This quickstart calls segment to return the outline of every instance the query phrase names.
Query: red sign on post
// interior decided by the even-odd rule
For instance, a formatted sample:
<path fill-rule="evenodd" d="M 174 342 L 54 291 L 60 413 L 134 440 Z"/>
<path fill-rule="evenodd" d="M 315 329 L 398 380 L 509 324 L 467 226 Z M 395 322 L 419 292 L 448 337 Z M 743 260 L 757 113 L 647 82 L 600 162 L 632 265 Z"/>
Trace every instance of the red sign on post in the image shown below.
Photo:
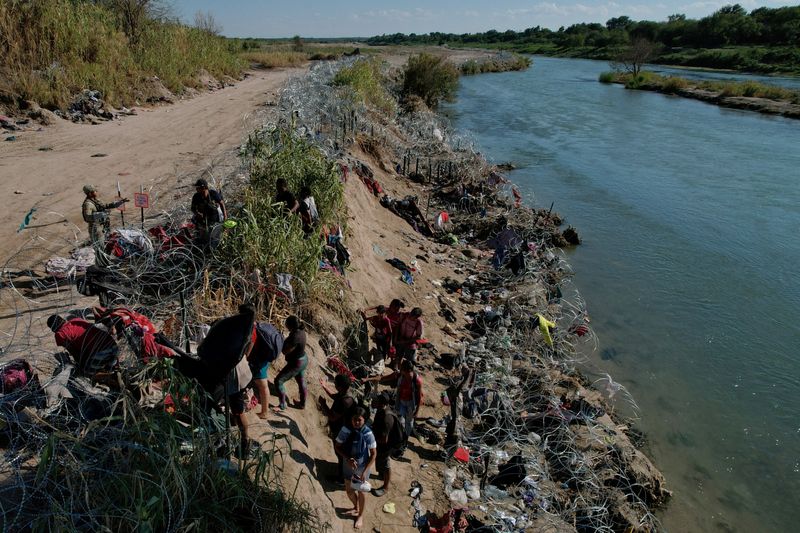
<path fill-rule="evenodd" d="M 134 206 L 138 208 L 149 208 L 149 193 L 134 193 Z"/>

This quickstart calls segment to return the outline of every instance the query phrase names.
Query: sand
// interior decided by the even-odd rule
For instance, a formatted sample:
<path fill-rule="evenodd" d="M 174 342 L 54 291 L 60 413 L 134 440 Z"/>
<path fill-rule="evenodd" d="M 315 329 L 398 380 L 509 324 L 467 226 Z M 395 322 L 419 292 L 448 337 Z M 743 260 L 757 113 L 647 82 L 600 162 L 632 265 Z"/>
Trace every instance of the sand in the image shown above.
<path fill-rule="evenodd" d="M 83 232 L 78 238 L 87 238 L 86 227 L 81 218 L 82 186 L 89 183 L 97 186 L 101 200 L 113 201 L 119 180 L 123 195 L 131 198 L 143 185 L 146 191 L 151 188 L 165 200 L 170 191 L 188 184 L 219 157 L 235 147 L 264 119 L 265 103 L 277 101 L 277 92 L 289 77 L 303 73 L 304 68 L 251 71 L 245 79 L 233 86 L 199 95 L 172 105 L 135 109 L 138 114 L 95 125 L 76 124 L 60 119 L 52 126 L 15 133 L 17 141 L 0 143 L 0 195 L 8 200 L 0 215 L 0 238 L 6 258 L 30 238 L 31 228 L 17 234 L 17 229 L 30 209 L 34 206 L 38 209 L 30 226 L 34 229 L 42 223 L 55 225 L 64 219 Z M 180 189 L 189 204 L 193 188 Z M 159 208 L 158 198 L 154 198 L 154 211 Z"/>

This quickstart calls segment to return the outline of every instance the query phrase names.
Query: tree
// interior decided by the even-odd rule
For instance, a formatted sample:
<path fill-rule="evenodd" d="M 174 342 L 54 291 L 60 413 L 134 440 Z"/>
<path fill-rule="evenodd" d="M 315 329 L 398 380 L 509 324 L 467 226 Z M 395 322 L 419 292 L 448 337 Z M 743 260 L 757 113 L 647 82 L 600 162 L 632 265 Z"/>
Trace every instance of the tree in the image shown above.
<path fill-rule="evenodd" d="M 195 27 L 212 35 L 219 35 L 222 31 L 222 27 L 216 20 L 214 16 L 210 11 L 206 12 L 200 11 L 195 12 Z"/>
<path fill-rule="evenodd" d="M 622 16 L 609 19 L 606 23 L 606 28 L 609 30 L 624 29 L 633 22 L 631 20 L 628 16 Z"/>
<path fill-rule="evenodd" d="M 292 39 L 293 46 L 293 50 L 297 52 L 301 52 L 303 50 L 304 44 L 304 43 L 302 39 L 299 35 L 295 35 Z"/>
<path fill-rule="evenodd" d="M 643 66 L 657 51 L 657 45 L 646 39 L 640 38 L 632 41 L 630 45 L 622 50 L 611 64 L 612 68 L 618 71 L 623 70 L 631 74 L 635 77 L 639 74 Z"/>
<path fill-rule="evenodd" d="M 101 3 L 106 5 L 117 15 L 122 29 L 132 45 L 138 44 L 142 32 L 147 21 L 153 19 L 160 19 L 167 18 L 171 12 L 171 8 L 167 1 L 163 0 L 101 0 Z"/>
<path fill-rule="evenodd" d="M 403 70 L 403 82 L 402 93 L 405 97 L 412 96 L 419 96 L 430 108 L 435 108 L 440 101 L 452 99 L 458 86 L 458 71 L 454 65 L 442 57 L 438 57 L 425 53 L 410 57 Z"/>

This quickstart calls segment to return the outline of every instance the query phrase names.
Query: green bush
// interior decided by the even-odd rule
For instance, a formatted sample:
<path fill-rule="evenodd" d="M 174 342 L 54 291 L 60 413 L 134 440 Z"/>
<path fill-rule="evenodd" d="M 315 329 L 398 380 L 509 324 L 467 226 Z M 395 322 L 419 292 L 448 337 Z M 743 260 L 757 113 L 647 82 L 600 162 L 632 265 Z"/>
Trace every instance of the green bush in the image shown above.
<path fill-rule="evenodd" d="M 266 277 L 278 273 L 290 273 L 308 289 L 317 277 L 324 242 L 312 235 L 306 239 L 298 216 L 287 216 L 282 207 L 273 203 L 276 192 L 275 183 L 278 178 L 286 179 L 290 190 L 297 193 L 302 186 L 309 186 L 318 208 L 322 225 L 340 223 L 344 217 L 343 188 L 336 165 L 328 160 L 319 149 L 289 130 L 276 129 L 251 135 L 244 149 L 244 156 L 249 162 L 251 181 L 244 194 L 244 204 L 240 213 L 235 215 L 238 225 L 227 234 L 220 245 L 218 256 L 229 266 L 251 272 L 257 267 Z"/>
<path fill-rule="evenodd" d="M 339 86 L 349 86 L 361 101 L 380 110 L 385 114 L 393 114 L 397 111 L 395 101 L 385 88 L 384 78 L 381 68 L 381 63 L 378 59 L 372 58 L 370 59 L 359 59 L 350 66 L 340 69 L 334 77 L 333 84 Z"/>
<path fill-rule="evenodd" d="M 459 69 L 462 75 L 471 75 L 484 73 L 514 71 L 518 71 L 526 69 L 531 65 L 532 61 L 527 57 L 514 53 L 502 52 L 492 56 L 486 57 L 479 60 L 471 59 L 464 62 Z"/>
<path fill-rule="evenodd" d="M 661 88 L 664 92 L 672 94 L 676 93 L 681 90 L 686 88 L 689 86 L 689 82 L 685 79 L 678 77 L 671 76 L 664 79 L 662 85 L 661 83 Z"/>
<path fill-rule="evenodd" d="M 608 71 L 600 74 L 599 78 L 599 82 L 604 83 L 611 83 L 615 82 L 616 78 L 616 73 L 612 71 Z"/>
<path fill-rule="evenodd" d="M 425 53 L 410 56 L 403 70 L 403 78 L 402 93 L 404 97 L 416 96 L 422 99 L 429 107 L 434 108 L 443 100 L 451 100 L 454 96 L 458 86 L 458 69 L 444 58 L 435 56 Z"/>

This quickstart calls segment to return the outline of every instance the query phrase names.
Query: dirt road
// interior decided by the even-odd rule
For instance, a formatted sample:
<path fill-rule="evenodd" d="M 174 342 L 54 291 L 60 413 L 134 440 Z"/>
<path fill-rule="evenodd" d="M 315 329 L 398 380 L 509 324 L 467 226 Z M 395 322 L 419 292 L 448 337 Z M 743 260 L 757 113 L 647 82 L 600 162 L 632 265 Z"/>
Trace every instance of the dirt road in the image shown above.
<path fill-rule="evenodd" d="M 0 212 L 0 258 L 7 259 L 29 240 L 35 231 L 63 232 L 67 235 L 78 233 L 78 239 L 86 239 L 86 227 L 81 218 L 80 207 L 84 198 L 81 187 L 87 183 L 97 185 L 101 200 L 112 201 L 116 195 L 117 180 L 121 185 L 123 195 L 132 199 L 141 186 L 152 190 L 157 209 L 179 189 L 189 203 L 193 189 L 186 186 L 221 155 L 238 146 L 244 137 L 269 115 L 269 103 L 277 102 L 279 90 L 289 77 L 303 73 L 304 68 L 250 72 L 248 77 L 234 86 L 206 93 L 172 105 L 136 109 L 138 114 L 98 125 L 74 124 L 61 119 L 55 126 L 18 132 L 14 142 L 0 142 L 0 196 L 6 199 L 6 205 Z M 16 232 L 26 215 L 35 206 L 36 211 L 27 229 Z"/>

